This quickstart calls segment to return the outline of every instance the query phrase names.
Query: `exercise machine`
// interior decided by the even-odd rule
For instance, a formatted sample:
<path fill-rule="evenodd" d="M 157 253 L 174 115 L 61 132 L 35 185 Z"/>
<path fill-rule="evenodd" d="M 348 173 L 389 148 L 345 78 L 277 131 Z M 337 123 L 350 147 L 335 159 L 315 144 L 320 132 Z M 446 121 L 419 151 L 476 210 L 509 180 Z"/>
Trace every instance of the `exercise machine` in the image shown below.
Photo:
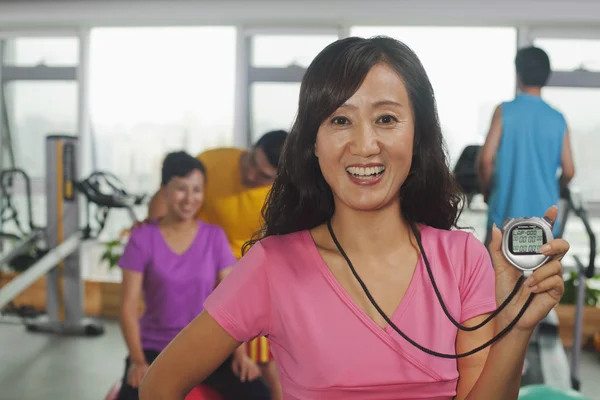
<path fill-rule="evenodd" d="M 30 179 L 26 172 L 20 169 L 9 169 L 0 171 L 0 223 L 3 228 L 9 222 L 13 223 L 16 229 L 17 233 L 11 233 L 4 230 L 0 231 L 0 240 L 13 242 L 11 249 L 0 258 L 0 266 L 10 264 L 13 270 L 20 272 L 27 268 L 44 255 L 44 249 L 39 248 L 39 243 L 43 239 L 44 231 L 33 223 L 32 209 L 31 188 Z M 24 229 L 19 213 L 14 205 L 12 200 L 17 184 L 21 180 L 25 190 L 29 232 Z"/>
<path fill-rule="evenodd" d="M 13 233 L 5 230 L 0 231 L 0 244 L 4 245 L 10 243 L 8 251 L 0 257 L 0 268 L 5 265 L 9 265 L 14 272 L 22 272 L 39 260 L 47 252 L 45 248 L 40 247 L 43 243 L 44 231 L 33 223 L 32 209 L 31 188 L 29 177 L 25 171 L 14 168 L 0 171 L 0 222 L 3 228 L 9 223 L 14 224 Z M 18 184 L 22 184 L 26 198 L 26 209 L 29 231 L 23 228 L 24 224 L 20 217 L 21 213 L 17 209 L 12 201 Z M 16 314 L 21 318 L 25 318 L 38 315 L 39 311 L 25 305 L 17 306 L 11 301 L 2 312 L 6 314 Z"/>
<path fill-rule="evenodd" d="M 585 304 L 585 280 L 592 277 L 595 272 L 596 240 L 595 235 L 590 225 L 585 207 L 578 191 L 566 187 L 561 194 L 558 237 L 563 237 L 567 223 L 573 213 L 583 224 L 589 240 L 589 256 L 587 266 L 583 263 L 578 255 L 566 256 L 574 261 L 574 266 L 563 261 L 563 268 L 565 273 L 576 271 L 577 282 L 576 286 L 574 336 L 570 366 L 559 335 L 559 321 L 556 313 L 552 311 L 538 326 L 528 347 L 526 361 L 527 365 L 522 378 L 522 386 L 544 384 L 563 390 L 571 388 L 579 391 L 581 387 L 580 374 L 580 364 L 582 344 L 583 318 L 583 311 Z"/>
<path fill-rule="evenodd" d="M 47 225 L 43 232 L 35 231 L 36 240 L 42 237 L 45 244 L 46 253 L 14 279 L 0 289 L 0 311 L 13 299 L 41 277 L 46 276 L 46 315 L 26 323 L 28 331 L 51 333 L 66 335 L 97 336 L 104 332 L 103 326 L 98 322 L 84 317 L 83 304 L 83 283 L 79 262 L 80 256 L 79 251 L 83 241 L 96 238 L 104 227 L 110 210 L 114 208 L 125 208 L 129 210 L 133 220 L 136 221 L 132 206 L 144 203 L 145 196 L 130 195 L 124 190 L 124 186 L 114 175 L 104 172 L 96 172 L 81 181 L 77 181 L 77 138 L 72 136 L 53 135 L 46 137 L 46 179 Z M 86 225 L 80 229 L 80 198 L 82 194 L 87 204 Z M 17 246 L 0 260 L 0 265 L 8 263 L 19 255 Z M 92 204 L 97 208 L 96 220 L 100 226 L 95 230 L 91 227 L 91 214 Z"/>
<path fill-rule="evenodd" d="M 546 385 L 558 390 L 566 390 L 573 389 L 579 391 L 581 386 L 579 375 L 580 371 L 581 347 L 581 336 L 583 328 L 583 311 L 585 303 L 585 279 L 593 276 L 595 272 L 596 240 L 595 235 L 591 227 L 585 207 L 579 192 L 572 188 L 564 188 L 561 192 L 559 208 L 559 233 L 556 237 L 563 237 L 568 220 L 573 214 L 581 220 L 589 239 L 589 258 L 586 266 L 577 255 L 570 256 L 573 260 L 575 265 L 569 265 L 563 261 L 563 267 L 565 274 L 575 270 L 577 276 L 576 313 L 574 328 L 574 341 L 570 365 L 559 335 L 559 321 L 556 313 L 553 309 L 545 319 L 538 323 L 527 350 L 521 386 L 540 385 Z M 454 168 L 454 173 L 459 185 L 463 190 L 467 199 L 466 204 L 468 208 L 472 196 L 480 193 L 480 189 L 476 182 L 476 167 L 475 163 L 480 146 L 472 145 L 465 148 Z"/>
<path fill-rule="evenodd" d="M 466 206 L 470 208 L 473 197 L 480 193 L 480 189 L 477 176 L 476 165 L 477 158 L 481 145 L 469 145 L 464 149 L 456 163 L 453 172 L 455 178 L 465 197 Z"/>

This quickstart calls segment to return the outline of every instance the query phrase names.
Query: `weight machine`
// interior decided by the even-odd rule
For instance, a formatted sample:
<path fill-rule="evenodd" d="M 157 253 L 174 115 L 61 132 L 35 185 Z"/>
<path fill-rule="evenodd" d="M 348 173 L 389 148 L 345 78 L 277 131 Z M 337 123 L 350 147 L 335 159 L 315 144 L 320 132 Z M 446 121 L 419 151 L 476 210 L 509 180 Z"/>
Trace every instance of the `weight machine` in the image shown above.
<path fill-rule="evenodd" d="M 46 138 L 46 195 L 47 227 L 43 230 L 32 223 L 31 192 L 27 175 L 22 169 L 3 171 L 0 180 L 4 206 L 12 204 L 9 183 L 18 176 L 24 177 L 28 202 L 29 223 L 31 231 L 0 259 L 0 266 L 7 265 L 21 257 L 30 249 L 43 243 L 43 248 L 30 265 L 24 265 L 24 271 L 0 289 L 0 311 L 30 285 L 46 275 L 46 315 L 25 324 L 28 331 L 72 335 L 97 336 L 104 332 L 103 326 L 98 322 L 84 316 L 83 305 L 84 299 L 79 250 L 84 241 L 96 238 L 104 228 L 110 209 L 123 208 L 128 210 L 133 221 L 136 222 L 133 206 L 142 204 L 147 196 L 130 195 L 124 190 L 124 186 L 114 175 L 104 172 L 95 172 L 82 181 L 77 181 L 77 137 L 52 134 Z M 82 193 L 86 202 L 86 225 L 80 229 L 80 197 Z M 97 208 L 96 220 L 100 226 L 94 232 L 90 224 L 92 204 Z M 11 205 L 9 211 L 15 221 L 15 209 Z"/>

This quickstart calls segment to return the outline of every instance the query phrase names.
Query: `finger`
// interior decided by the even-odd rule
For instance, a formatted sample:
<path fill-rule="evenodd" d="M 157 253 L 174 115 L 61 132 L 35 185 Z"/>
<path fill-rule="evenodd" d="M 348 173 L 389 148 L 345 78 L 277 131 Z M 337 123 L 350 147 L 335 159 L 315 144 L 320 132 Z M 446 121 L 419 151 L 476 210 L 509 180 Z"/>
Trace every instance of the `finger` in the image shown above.
<path fill-rule="evenodd" d="M 564 292 L 564 280 L 559 276 L 555 275 L 550 277 L 539 282 L 535 287 L 531 289 L 533 293 L 537 294 L 546 292 L 556 299 L 560 299 Z"/>
<path fill-rule="evenodd" d="M 246 363 L 242 363 L 241 368 L 240 378 L 241 382 L 247 382 L 248 370 Z"/>
<path fill-rule="evenodd" d="M 240 377 L 240 371 L 239 364 L 237 360 L 238 359 L 234 359 L 232 363 L 232 369 L 234 373 L 236 376 Z"/>
<path fill-rule="evenodd" d="M 544 215 L 544 217 L 552 221 L 553 225 L 556 220 L 558 215 L 558 207 L 554 205 L 550 207 L 549 207 Z"/>
<path fill-rule="evenodd" d="M 260 377 L 261 375 L 261 371 L 259 367 L 255 367 L 257 368 L 254 368 L 252 381 L 253 380 L 254 380 Z"/>
<path fill-rule="evenodd" d="M 553 276 L 559 276 L 562 280 L 562 264 L 557 260 L 552 260 L 538 269 L 530 276 L 529 276 L 524 284 L 532 288 L 540 282 Z"/>
<path fill-rule="evenodd" d="M 135 382 L 135 375 L 131 369 L 128 373 L 127 378 L 127 382 L 130 386 L 134 387 L 133 386 Z"/>
<path fill-rule="evenodd" d="M 138 387 L 138 381 L 136 376 L 133 376 L 131 380 L 130 385 L 131 387 L 136 388 Z"/>
<path fill-rule="evenodd" d="M 567 252 L 568 252 L 570 248 L 570 243 L 563 239 L 555 239 L 545 244 L 540 248 L 540 252 L 545 255 L 554 257 L 558 259 L 562 259 Z"/>
<path fill-rule="evenodd" d="M 257 368 L 253 366 L 252 368 L 249 368 L 248 379 L 248 381 L 253 381 L 257 376 Z"/>
<path fill-rule="evenodd" d="M 496 265 L 503 259 L 498 259 L 498 257 L 502 257 L 501 249 L 502 239 L 502 233 L 501 231 L 494 222 L 492 229 L 492 238 L 488 246 L 492 259 L 493 264 Z"/>
<path fill-rule="evenodd" d="M 144 371 L 139 371 L 139 372 L 136 377 L 136 387 L 139 387 L 144 376 Z"/>

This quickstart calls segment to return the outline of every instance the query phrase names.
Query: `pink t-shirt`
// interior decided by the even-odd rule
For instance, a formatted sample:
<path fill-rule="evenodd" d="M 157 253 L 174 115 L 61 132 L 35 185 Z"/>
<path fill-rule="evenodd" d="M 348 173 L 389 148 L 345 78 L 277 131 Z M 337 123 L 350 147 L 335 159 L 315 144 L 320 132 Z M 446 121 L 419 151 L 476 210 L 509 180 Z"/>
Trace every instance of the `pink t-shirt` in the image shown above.
<path fill-rule="evenodd" d="M 286 235 L 269 237 L 256 244 L 238 263 L 230 274 L 207 299 L 204 309 L 237 341 L 246 341 L 261 335 L 268 336 L 279 371 L 285 400 L 361 400 L 410 399 L 449 400 L 456 394 L 458 377 L 457 360 L 439 358 L 425 353 L 411 345 L 389 326 L 383 330 L 363 312 L 338 282 L 323 260 L 308 230 Z M 491 312 L 496 308 L 494 274 L 489 255 L 483 244 L 468 232 L 440 230 L 422 226 L 422 242 L 441 295 L 451 315 L 461 323 L 476 316 Z M 454 354 L 457 329 L 446 317 L 435 294 L 424 263 L 421 257 L 406 293 L 398 308 L 390 318 L 403 332 L 418 343 L 437 352 Z"/>

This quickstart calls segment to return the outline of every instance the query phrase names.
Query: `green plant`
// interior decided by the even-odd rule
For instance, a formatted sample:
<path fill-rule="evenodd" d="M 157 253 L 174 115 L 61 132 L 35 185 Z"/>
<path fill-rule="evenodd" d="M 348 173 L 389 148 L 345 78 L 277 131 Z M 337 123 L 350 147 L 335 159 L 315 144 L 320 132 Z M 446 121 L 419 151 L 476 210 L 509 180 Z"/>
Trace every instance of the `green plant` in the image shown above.
<path fill-rule="evenodd" d="M 575 304 L 577 289 L 578 281 L 576 272 L 572 271 L 567 279 L 565 279 L 565 291 L 561 300 L 559 304 Z M 600 302 L 600 290 L 593 288 L 588 284 L 588 280 L 586 280 L 585 294 L 585 298 L 584 302 L 586 306 L 598 307 Z M 596 280 L 600 278 L 600 276 L 596 276 L 590 279 Z"/>
<path fill-rule="evenodd" d="M 106 247 L 101 257 L 101 261 L 107 261 L 110 269 L 114 268 L 117 265 L 122 253 L 118 251 L 122 244 L 119 239 L 116 239 L 105 243 Z"/>

